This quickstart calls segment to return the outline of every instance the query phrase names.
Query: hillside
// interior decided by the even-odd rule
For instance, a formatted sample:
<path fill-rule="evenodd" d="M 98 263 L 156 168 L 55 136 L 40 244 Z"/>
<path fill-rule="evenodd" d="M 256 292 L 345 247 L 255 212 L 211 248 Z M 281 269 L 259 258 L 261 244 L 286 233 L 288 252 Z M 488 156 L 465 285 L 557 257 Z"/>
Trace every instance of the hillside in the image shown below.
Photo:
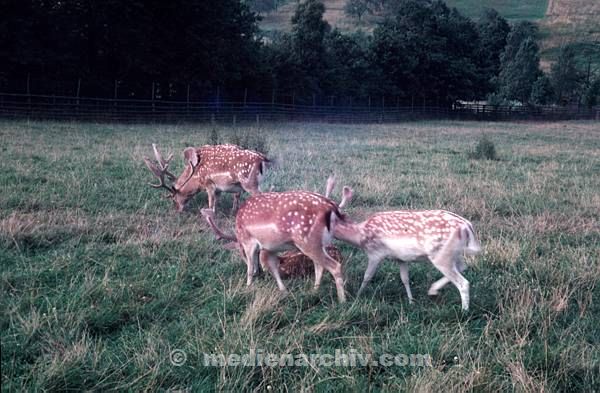
<path fill-rule="evenodd" d="M 583 61 L 590 57 L 594 63 L 600 64 L 600 2 L 593 0 L 531 0 L 527 1 L 511 0 L 446 0 L 447 5 L 458 9 L 464 14 L 475 19 L 487 8 L 494 8 L 510 21 L 527 20 L 535 21 L 541 28 L 540 46 L 542 50 L 542 64 L 544 68 L 548 68 L 550 63 L 555 59 L 561 45 L 568 43 L 577 43 Z M 360 29 L 368 31 L 372 29 L 379 18 L 372 16 L 366 15 L 361 22 L 344 14 L 344 6 L 348 0 L 323 0 L 326 10 L 324 18 L 333 26 L 345 31 L 352 31 Z M 268 34 L 274 31 L 289 31 L 291 26 L 290 21 L 296 9 L 297 1 L 289 1 L 274 12 L 267 13 L 262 16 L 261 28 Z"/>

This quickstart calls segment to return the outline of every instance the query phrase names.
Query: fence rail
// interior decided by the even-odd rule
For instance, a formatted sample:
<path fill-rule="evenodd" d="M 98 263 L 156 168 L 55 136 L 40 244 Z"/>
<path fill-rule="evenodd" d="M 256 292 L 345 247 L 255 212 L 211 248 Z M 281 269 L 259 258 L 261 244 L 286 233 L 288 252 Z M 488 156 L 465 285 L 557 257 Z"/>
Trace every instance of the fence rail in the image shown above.
<path fill-rule="evenodd" d="M 62 96 L 0 93 L 0 118 L 19 118 L 61 120 L 114 121 L 125 122 L 222 122 L 304 121 L 347 122 L 393 122 L 416 119 L 494 120 L 600 120 L 600 107 L 591 108 L 546 106 L 526 107 L 515 107 L 474 104 L 455 104 L 451 106 L 399 105 L 364 106 L 310 105 L 271 102 L 244 102 L 228 101 L 198 102 L 158 100 L 89 98 Z"/>

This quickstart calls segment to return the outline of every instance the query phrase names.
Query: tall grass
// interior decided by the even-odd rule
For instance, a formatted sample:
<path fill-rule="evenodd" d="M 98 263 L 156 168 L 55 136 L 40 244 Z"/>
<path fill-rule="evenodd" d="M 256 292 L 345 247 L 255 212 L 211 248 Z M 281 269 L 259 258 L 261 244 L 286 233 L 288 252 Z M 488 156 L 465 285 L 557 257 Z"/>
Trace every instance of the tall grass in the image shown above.
<path fill-rule="evenodd" d="M 341 244 L 350 302 L 338 305 L 332 280 L 327 274 L 319 292 L 313 292 L 311 278 L 290 280 L 288 296 L 279 296 L 274 280 L 266 274 L 251 288 L 245 287 L 245 268 L 238 255 L 222 249 L 196 214 L 207 203 L 205 194 L 197 197 L 187 213 L 176 215 L 167 201 L 146 183 L 153 178 L 141 161 L 153 142 L 177 155 L 187 146 L 209 143 L 211 125 L 126 125 L 5 121 L 1 123 L 0 218 L 2 390 L 216 390 L 220 391 L 447 390 L 591 391 L 600 389 L 598 251 L 600 244 L 600 137 L 596 123 L 558 123 L 544 124 L 435 122 L 386 125 L 276 124 L 260 129 L 270 155 L 278 163 L 267 174 L 263 188 L 323 190 L 327 175 L 336 172 L 339 183 L 352 185 L 357 195 L 347 213 L 358 220 L 379 209 L 445 208 L 473 220 L 485 252 L 470 261 L 465 275 L 471 283 L 472 310 L 462 314 L 458 291 L 449 286 L 435 299 L 427 298 L 427 288 L 440 275 L 428 264 L 413 264 L 410 270 L 416 304 L 408 305 L 395 263 L 384 263 L 363 296 L 353 300 L 366 266 L 365 254 Z M 245 354 L 257 350 L 275 354 L 331 354 L 352 349 L 364 354 L 431 354 L 433 367 L 368 366 L 360 367 L 204 367 L 202 354 Z M 501 161 L 467 159 L 483 131 L 500 149 Z M 217 126 L 216 133 L 223 142 L 254 132 L 243 125 L 236 129 Z M 224 228 L 231 228 L 230 197 L 220 198 L 219 220 Z M 183 366 L 173 365 L 170 356 L 176 348 L 188 356 Z M 175 173 L 183 167 L 183 159 L 173 159 Z"/>

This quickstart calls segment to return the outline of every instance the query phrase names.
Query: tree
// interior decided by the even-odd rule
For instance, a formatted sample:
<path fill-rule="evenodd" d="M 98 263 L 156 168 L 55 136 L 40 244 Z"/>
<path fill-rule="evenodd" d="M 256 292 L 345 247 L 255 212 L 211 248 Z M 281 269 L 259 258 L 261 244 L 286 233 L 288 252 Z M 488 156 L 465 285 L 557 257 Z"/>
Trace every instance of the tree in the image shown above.
<path fill-rule="evenodd" d="M 331 33 L 327 34 L 325 42 L 326 46 L 326 53 L 327 67 L 324 87 L 327 94 L 335 94 L 343 96 L 362 97 L 368 96 L 374 79 L 373 70 L 369 61 L 368 53 L 369 37 L 362 33 L 343 34 L 335 28 Z"/>
<path fill-rule="evenodd" d="M 549 79 L 546 75 L 541 75 L 533 84 L 530 98 L 530 102 L 537 105 L 545 105 L 550 103 L 553 97 L 554 93 L 552 86 Z"/>
<path fill-rule="evenodd" d="M 517 54 L 523 42 L 528 39 L 535 41 L 538 30 L 536 25 L 528 21 L 521 21 L 512 26 L 510 32 L 507 36 L 506 40 L 506 44 L 500 58 L 502 67 L 513 60 Z"/>
<path fill-rule="evenodd" d="M 305 93 L 319 93 L 321 89 L 322 80 L 326 65 L 325 56 L 325 37 L 330 28 L 329 24 L 323 19 L 325 8 L 321 1 L 313 0 L 308 0 L 299 4 L 295 13 L 292 18 L 292 31 L 291 36 L 293 53 L 292 51 L 293 61 L 298 71 L 299 71 L 297 89 Z"/>
<path fill-rule="evenodd" d="M 583 79 L 583 74 L 577 67 L 574 48 L 570 46 L 566 46 L 561 49 L 557 62 L 551 66 L 550 78 L 555 94 L 556 102 L 560 104 L 567 104 L 574 101 L 578 101 L 578 97 Z"/>
<path fill-rule="evenodd" d="M 600 75 L 596 79 L 591 82 L 585 92 L 584 99 L 584 103 L 587 107 L 591 108 L 597 105 L 600 101 Z"/>
<path fill-rule="evenodd" d="M 500 59 L 507 42 L 507 37 L 511 29 L 507 21 L 494 9 L 487 9 L 477 26 L 480 39 L 480 43 L 478 51 L 478 57 L 480 60 L 481 69 L 484 74 L 483 78 L 486 82 L 485 91 L 490 92 L 494 90 L 494 81 L 497 77 L 500 71 L 501 65 Z"/>
<path fill-rule="evenodd" d="M 84 0 L 8 0 L 3 2 L 0 30 L 7 45 L 0 51 L 3 60 L 0 64 L 0 74 L 10 75 L 10 79 L 23 80 L 29 72 L 36 79 L 45 78 L 48 86 L 53 86 L 55 81 L 69 81 L 71 87 L 82 77 L 85 94 L 102 95 L 112 94 L 114 79 L 127 80 L 127 89 L 139 96 L 142 91 L 150 94 L 149 81 L 157 81 L 186 83 L 192 80 L 201 80 L 204 86 L 231 86 L 250 85 L 257 77 L 255 64 L 260 45 L 256 38 L 258 30 L 256 15 L 240 0 L 225 0 L 213 3 L 199 0 L 174 0 L 167 2 L 156 0 L 106 0 L 102 1 Z"/>
<path fill-rule="evenodd" d="M 369 12 L 369 7 L 368 0 L 348 0 L 344 7 L 344 11 L 346 15 L 356 18 L 360 21 L 365 13 Z"/>
<path fill-rule="evenodd" d="M 539 68 L 539 50 L 537 45 L 532 38 L 526 38 L 520 45 L 515 57 L 509 62 L 505 56 L 503 67 L 499 76 L 499 96 L 504 99 L 509 100 L 516 100 L 522 103 L 529 103 L 534 83 L 542 74 Z"/>
<path fill-rule="evenodd" d="M 407 96 L 416 95 L 420 97 L 452 101 L 460 98 L 469 99 L 478 93 L 481 75 L 477 63 L 478 35 L 474 24 L 455 9 L 450 9 L 441 1 L 427 1 L 403 0 L 397 10 L 393 18 L 389 18 L 375 28 L 373 35 L 372 54 L 374 66 L 380 69 L 385 81 L 384 86 L 394 95 L 403 92 Z"/>

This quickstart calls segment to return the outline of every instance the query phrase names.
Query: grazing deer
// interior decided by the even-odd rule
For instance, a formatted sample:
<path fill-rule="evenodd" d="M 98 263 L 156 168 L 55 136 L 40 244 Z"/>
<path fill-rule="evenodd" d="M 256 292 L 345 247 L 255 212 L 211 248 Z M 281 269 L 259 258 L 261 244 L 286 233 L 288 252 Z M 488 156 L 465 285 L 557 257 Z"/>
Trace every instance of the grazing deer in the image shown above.
<path fill-rule="evenodd" d="M 324 268 L 334 276 L 339 302 L 345 302 L 345 295 L 341 264 L 327 253 L 326 248 L 332 241 L 334 229 L 343 218 L 335 202 L 319 194 L 303 191 L 290 191 L 288 192 L 271 192 L 253 195 L 242 204 L 236 215 L 235 236 L 226 235 L 214 224 L 214 212 L 203 208 L 202 213 L 218 238 L 234 241 L 247 263 L 247 286 L 252 284 L 254 274 L 258 272 L 259 262 L 268 269 L 275 279 L 280 290 L 285 293 L 286 289 L 280 276 L 278 252 L 297 249 L 313 261 L 315 274 L 315 289 L 319 288 Z"/>
<path fill-rule="evenodd" d="M 368 266 L 357 296 L 360 295 L 374 275 L 381 261 L 386 257 L 394 257 L 400 261 L 401 280 L 406 290 L 409 302 L 413 302 L 409 279 L 408 262 L 428 260 L 445 276 L 433 284 L 428 291 L 429 296 L 437 295 L 439 290 L 451 281 L 459 289 L 463 309 L 467 310 L 469 306 L 469 283 L 461 274 L 465 268 L 463 254 L 474 255 L 481 251 L 471 223 L 467 220 L 453 213 L 442 210 L 408 211 L 405 210 L 375 213 L 362 222 L 355 223 L 348 219 L 340 220 L 334 228 L 334 237 L 364 250 L 368 256 Z M 352 198 L 352 189 L 344 188 L 344 204 Z"/>
<path fill-rule="evenodd" d="M 168 167 L 173 157 L 172 153 L 165 161 L 161 155 L 154 143 L 153 149 L 157 164 L 152 163 L 149 158 L 144 157 L 145 164 L 160 181 L 158 184 L 150 184 L 156 188 L 163 188 L 169 191 L 167 197 L 172 199 L 178 212 L 183 211 L 186 203 L 195 195 L 203 189 L 207 190 L 209 208 L 215 210 L 218 192 L 234 193 L 234 197 L 232 211 L 237 210 L 241 192 L 245 190 L 251 194 L 259 193 L 259 184 L 262 179 L 266 163 L 270 162 L 263 154 L 253 151 L 243 149 L 235 145 L 228 144 L 222 145 L 206 145 L 198 148 L 188 147 L 183 152 L 186 167 L 178 178 L 168 171 Z M 165 177 L 166 177 L 175 184 L 166 184 Z"/>

